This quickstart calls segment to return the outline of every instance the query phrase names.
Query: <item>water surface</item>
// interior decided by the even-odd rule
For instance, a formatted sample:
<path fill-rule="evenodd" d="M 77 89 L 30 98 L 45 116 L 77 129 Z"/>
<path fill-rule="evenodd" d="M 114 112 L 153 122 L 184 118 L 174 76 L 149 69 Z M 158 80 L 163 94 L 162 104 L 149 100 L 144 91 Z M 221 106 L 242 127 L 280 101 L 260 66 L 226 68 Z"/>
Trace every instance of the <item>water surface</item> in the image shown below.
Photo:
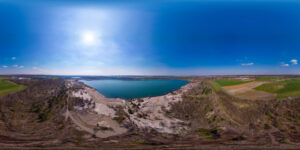
<path fill-rule="evenodd" d="M 119 98 L 128 99 L 145 97 L 154 96 L 158 96 L 163 95 L 174 90 L 178 89 L 182 86 L 190 82 L 182 80 L 117 80 L 110 79 L 106 80 L 92 80 L 88 81 L 84 80 L 79 81 L 83 82 L 88 85 L 97 89 L 97 91 L 107 97 L 112 98 Z"/>

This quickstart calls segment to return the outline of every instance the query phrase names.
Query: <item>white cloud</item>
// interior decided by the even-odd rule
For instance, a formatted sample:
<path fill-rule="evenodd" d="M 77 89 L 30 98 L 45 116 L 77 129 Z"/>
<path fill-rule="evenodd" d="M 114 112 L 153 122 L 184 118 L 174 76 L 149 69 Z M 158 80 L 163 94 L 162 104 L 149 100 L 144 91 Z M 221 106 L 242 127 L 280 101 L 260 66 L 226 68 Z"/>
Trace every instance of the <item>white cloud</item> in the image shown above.
<path fill-rule="evenodd" d="M 254 64 L 252 61 L 251 63 L 246 63 L 240 65 L 244 66 L 253 66 Z"/>
<path fill-rule="evenodd" d="M 15 60 L 16 60 L 16 57 L 13 57 L 10 59 Z"/>
<path fill-rule="evenodd" d="M 284 67 L 289 67 L 289 64 L 287 64 L 283 62 L 281 62 L 281 66 Z"/>
<path fill-rule="evenodd" d="M 16 65 L 18 64 L 12 66 L 15 68 L 18 68 L 21 69 L 25 67 L 22 65 Z"/>
<path fill-rule="evenodd" d="M 32 67 L 33 70 L 37 70 L 39 68 L 35 67 Z"/>
<path fill-rule="evenodd" d="M 292 59 L 290 62 L 295 65 L 297 65 L 298 64 L 298 60 L 296 59 Z"/>
<path fill-rule="evenodd" d="M 8 66 L 4 65 L 3 64 L 2 68 L 8 68 Z"/>

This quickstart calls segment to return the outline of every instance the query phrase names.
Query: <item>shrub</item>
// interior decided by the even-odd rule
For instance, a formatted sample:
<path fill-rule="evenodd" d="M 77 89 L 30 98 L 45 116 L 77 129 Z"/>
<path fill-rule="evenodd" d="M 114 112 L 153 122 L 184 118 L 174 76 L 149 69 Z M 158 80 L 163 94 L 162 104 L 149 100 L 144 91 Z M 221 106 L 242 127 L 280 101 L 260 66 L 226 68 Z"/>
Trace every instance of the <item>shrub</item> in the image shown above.
<path fill-rule="evenodd" d="M 135 112 L 131 111 L 133 110 L 129 108 L 128 111 L 129 114 L 133 114 Z"/>

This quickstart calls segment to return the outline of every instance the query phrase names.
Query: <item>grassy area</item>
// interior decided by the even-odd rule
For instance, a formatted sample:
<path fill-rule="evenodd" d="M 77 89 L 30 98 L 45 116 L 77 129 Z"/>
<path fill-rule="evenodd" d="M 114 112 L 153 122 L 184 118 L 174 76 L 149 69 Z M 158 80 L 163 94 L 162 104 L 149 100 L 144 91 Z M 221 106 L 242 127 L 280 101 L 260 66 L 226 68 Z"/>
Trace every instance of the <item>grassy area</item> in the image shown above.
<path fill-rule="evenodd" d="M 0 80 L 9 79 L 9 77 L 0 77 Z"/>
<path fill-rule="evenodd" d="M 201 128 L 196 131 L 198 134 L 198 135 L 203 137 L 204 135 L 204 137 L 207 136 L 219 137 L 220 136 L 219 133 L 223 131 L 222 130 L 212 129 L 207 129 Z"/>
<path fill-rule="evenodd" d="M 211 81 L 209 82 L 213 88 L 217 91 L 220 91 L 221 89 L 220 85 L 214 81 Z"/>
<path fill-rule="evenodd" d="M 229 86 L 242 84 L 251 82 L 253 81 L 245 81 L 241 80 L 227 79 L 219 79 L 215 80 L 216 83 L 223 87 L 224 86 Z"/>
<path fill-rule="evenodd" d="M 282 76 L 259 76 L 261 77 L 256 77 L 256 81 L 269 81 L 283 79 L 286 77 Z"/>
<path fill-rule="evenodd" d="M 9 78 L 7 78 L 1 77 L 0 80 L 0 96 L 3 95 L 4 95 L 14 92 L 21 90 L 25 88 L 27 87 L 23 85 L 18 85 L 12 82 L 6 80 L 4 80 Z"/>
<path fill-rule="evenodd" d="M 293 79 L 282 81 L 270 83 L 264 84 L 254 89 L 258 90 L 272 93 L 276 93 L 278 98 L 286 98 L 290 96 L 295 97 L 296 97 L 300 96 L 300 78 L 297 78 Z"/>

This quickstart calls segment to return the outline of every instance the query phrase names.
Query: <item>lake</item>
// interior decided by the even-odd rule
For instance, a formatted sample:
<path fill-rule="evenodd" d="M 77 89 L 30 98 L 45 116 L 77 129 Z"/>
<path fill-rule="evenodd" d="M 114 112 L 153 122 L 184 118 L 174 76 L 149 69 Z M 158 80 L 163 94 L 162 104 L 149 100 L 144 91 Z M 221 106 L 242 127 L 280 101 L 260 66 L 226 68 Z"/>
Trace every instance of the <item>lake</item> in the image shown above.
<path fill-rule="evenodd" d="M 168 93 L 172 91 L 180 88 L 180 87 L 189 83 L 188 81 L 180 80 L 124 80 L 110 79 L 108 80 L 92 80 L 88 81 L 84 80 L 80 80 L 80 81 L 85 83 L 85 84 L 90 86 L 96 88 L 98 92 L 109 98 L 119 98 L 128 99 L 145 97 L 156 96 L 160 96 Z"/>

